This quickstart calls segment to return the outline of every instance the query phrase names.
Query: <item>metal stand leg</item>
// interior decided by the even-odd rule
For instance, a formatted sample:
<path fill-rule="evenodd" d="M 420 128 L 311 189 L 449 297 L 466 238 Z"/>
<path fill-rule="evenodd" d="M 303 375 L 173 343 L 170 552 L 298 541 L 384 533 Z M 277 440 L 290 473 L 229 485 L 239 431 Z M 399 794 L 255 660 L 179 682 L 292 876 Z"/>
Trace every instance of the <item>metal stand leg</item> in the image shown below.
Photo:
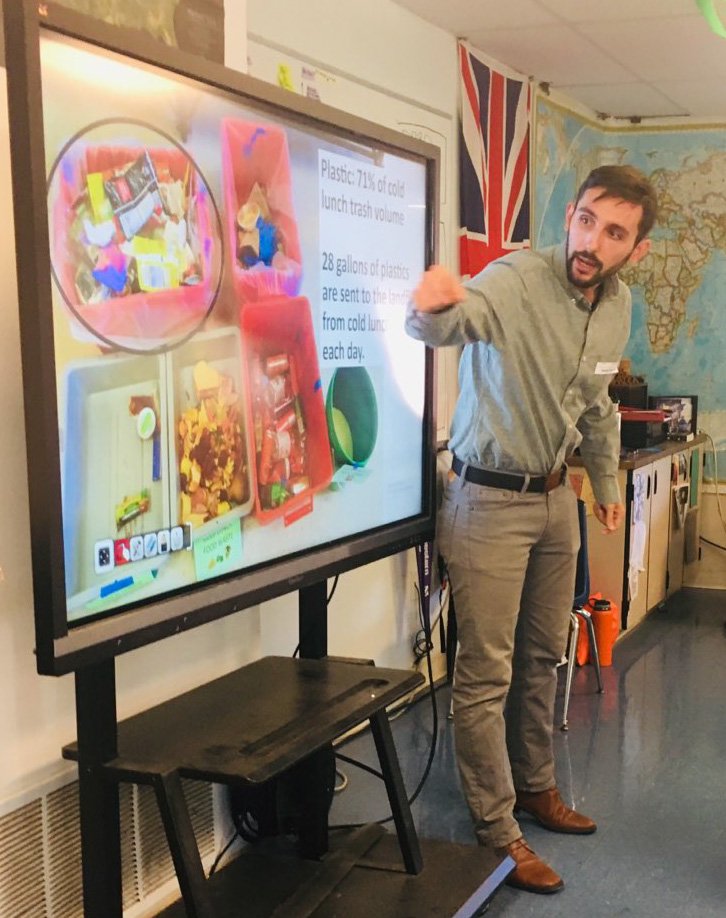
<path fill-rule="evenodd" d="M 76 670 L 75 676 L 78 749 L 83 896 L 85 918 L 122 918 L 122 894 L 120 823 L 118 786 L 104 774 L 104 764 L 117 756 L 117 728 L 114 660 Z"/>
<path fill-rule="evenodd" d="M 598 685 L 598 692 L 604 693 L 598 649 L 597 646 L 593 620 L 590 611 L 584 608 L 578 608 L 576 612 L 584 618 L 588 631 L 590 654 L 591 659 L 594 663 Z"/>
<path fill-rule="evenodd" d="M 423 860 L 395 748 L 387 715 L 384 709 L 376 713 L 370 719 L 371 727 L 397 832 L 406 871 L 410 874 L 419 874 L 423 868 Z"/>
<path fill-rule="evenodd" d="M 560 729 L 564 731 L 568 730 L 568 713 L 572 680 L 576 657 L 577 647 L 579 635 L 579 619 L 575 613 L 571 611 L 571 624 L 570 637 L 567 656 L 568 656 L 567 664 L 563 720 Z"/>
<path fill-rule="evenodd" d="M 300 815 L 300 823 L 298 827 L 298 850 L 301 857 L 310 860 L 321 859 L 328 851 L 329 844 L 328 831 L 328 810 L 333 791 L 332 786 L 334 782 L 334 761 L 331 746 L 326 746 L 295 765 L 290 772 L 290 778 L 294 793 L 295 803 Z"/>
<path fill-rule="evenodd" d="M 214 918 L 202 863 L 178 772 L 174 771 L 170 773 L 155 775 L 153 784 L 186 911 L 188 918 Z"/>

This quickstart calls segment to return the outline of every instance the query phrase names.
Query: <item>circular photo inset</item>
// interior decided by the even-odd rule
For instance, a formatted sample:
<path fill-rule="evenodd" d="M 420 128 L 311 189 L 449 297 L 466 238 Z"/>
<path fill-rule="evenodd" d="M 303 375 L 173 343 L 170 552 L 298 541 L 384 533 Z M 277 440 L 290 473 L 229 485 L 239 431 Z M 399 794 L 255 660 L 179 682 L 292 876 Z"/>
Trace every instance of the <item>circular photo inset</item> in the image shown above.
<path fill-rule="evenodd" d="M 207 182 L 189 153 L 174 138 L 142 122 L 111 120 L 93 123 L 68 141 L 54 162 L 48 180 L 48 206 L 52 275 L 65 303 L 84 330 L 110 347 L 140 353 L 159 352 L 174 347 L 192 335 L 212 311 L 220 290 L 223 266 L 222 226 L 218 209 Z"/>

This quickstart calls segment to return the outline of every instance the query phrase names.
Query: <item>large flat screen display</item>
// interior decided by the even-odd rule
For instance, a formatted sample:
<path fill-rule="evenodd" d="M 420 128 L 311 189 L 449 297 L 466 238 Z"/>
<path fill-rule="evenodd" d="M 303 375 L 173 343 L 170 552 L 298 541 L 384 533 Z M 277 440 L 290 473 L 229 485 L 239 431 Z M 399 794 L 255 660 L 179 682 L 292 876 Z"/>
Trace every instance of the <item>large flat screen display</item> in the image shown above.
<path fill-rule="evenodd" d="M 256 573 L 255 586 L 284 591 L 275 564 L 297 558 L 297 574 L 337 559 L 352 567 L 355 550 L 343 546 L 365 534 L 394 549 L 397 525 L 429 520 L 430 385 L 425 348 L 404 334 L 404 313 L 413 287 L 431 257 L 432 157 L 326 121 L 323 106 L 314 118 L 223 87 L 138 60 L 50 28 L 38 29 L 43 148 L 32 153 L 43 160 L 47 225 L 48 302 L 37 302 L 40 320 L 52 327 L 53 392 L 56 454 L 45 457 L 51 468 L 57 464 L 62 574 L 53 573 L 54 638 L 135 611 L 134 624 L 169 619 L 205 602 L 221 604 L 219 611 L 245 604 L 246 574 Z"/>

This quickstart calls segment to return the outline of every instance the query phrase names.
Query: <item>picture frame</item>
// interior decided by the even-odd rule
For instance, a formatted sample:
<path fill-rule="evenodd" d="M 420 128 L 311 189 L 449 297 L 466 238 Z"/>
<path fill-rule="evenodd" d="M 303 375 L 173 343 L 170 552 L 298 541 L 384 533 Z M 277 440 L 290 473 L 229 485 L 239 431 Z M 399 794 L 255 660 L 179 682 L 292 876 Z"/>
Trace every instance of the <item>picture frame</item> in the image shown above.
<path fill-rule="evenodd" d="M 649 397 L 649 408 L 664 411 L 666 415 L 667 437 L 671 440 L 690 440 L 697 431 L 697 418 L 698 396 L 694 395 L 657 395 Z"/>

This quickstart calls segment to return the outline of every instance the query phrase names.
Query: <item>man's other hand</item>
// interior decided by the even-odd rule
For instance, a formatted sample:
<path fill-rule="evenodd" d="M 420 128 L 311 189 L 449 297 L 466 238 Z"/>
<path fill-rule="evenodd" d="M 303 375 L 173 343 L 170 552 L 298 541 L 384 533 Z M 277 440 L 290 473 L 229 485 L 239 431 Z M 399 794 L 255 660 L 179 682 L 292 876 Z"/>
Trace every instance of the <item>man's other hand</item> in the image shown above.
<path fill-rule="evenodd" d="M 593 507 L 596 518 L 606 527 L 606 532 L 613 532 L 617 530 L 623 522 L 625 514 L 625 509 L 622 503 L 615 503 L 603 504 L 595 502 Z"/>
<path fill-rule="evenodd" d="M 425 273 L 413 294 L 413 300 L 416 311 L 426 313 L 433 313 L 441 311 L 449 306 L 463 301 L 466 297 L 466 290 L 458 280 L 444 267 L 440 265 L 433 265 Z"/>

